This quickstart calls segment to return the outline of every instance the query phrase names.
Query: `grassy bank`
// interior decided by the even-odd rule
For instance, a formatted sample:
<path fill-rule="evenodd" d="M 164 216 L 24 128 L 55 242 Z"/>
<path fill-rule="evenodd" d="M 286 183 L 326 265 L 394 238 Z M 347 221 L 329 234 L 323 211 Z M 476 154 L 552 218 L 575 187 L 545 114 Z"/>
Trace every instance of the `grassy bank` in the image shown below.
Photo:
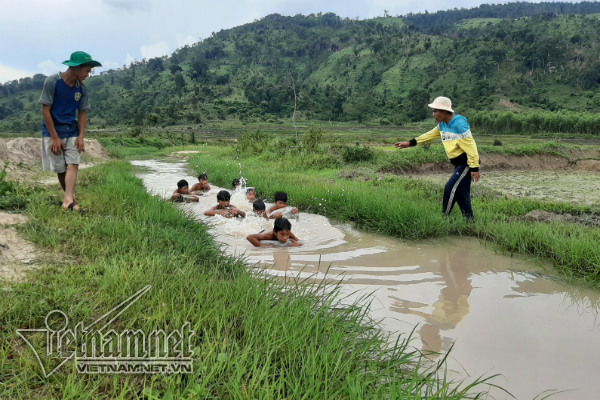
<path fill-rule="evenodd" d="M 240 170 L 251 186 L 256 186 L 259 196 L 271 199 L 276 190 L 286 190 L 291 204 L 305 211 L 319 213 L 340 221 L 351 221 L 359 228 L 408 239 L 417 239 L 450 235 L 473 235 L 492 242 L 508 252 L 531 255 L 550 260 L 565 274 L 579 277 L 600 284 L 600 232 L 597 228 L 571 223 L 526 222 L 522 216 L 533 210 L 578 214 L 598 211 L 586 207 L 563 203 L 554 203 L 521 199 L 509 199 L 497 192 L 473 190 L 473 204 L 477 220 L 475 224 L 464 223 L 457 209 L 452 218 L 442 219 L 440 202 L 443 187 L 410 176 L 385 174 L 387 170 L 401 171 L 424 163 L 447 162 L 440 145 L 430 149 L 420 148 L 404 153 L 374 154 L 368 161 L 345 162 L 342 148 L 317 146 L 312 151 L 303 143 L 295 148 L 278 143 L 284 139 L 265 139 L 262 144 L 254 138 L 254 148 L 240 140 L 237 146 L 199 146 L 201 153 L 189 161 L 198 172 L 208 171 L 210 180 L 224 187 L 229 187 L 231 180 L 239 176 Z M 564 149 L 577 147 L 552 142 L 506 146 L 501 149 L 483 146 L 482 151 L 503 151 L 507 154 L 564 154 Z M 394 168 L 383 167 L 394 163 Z"/>
<path fill-rule="evenodd" d="M 28 206 L 29 222 L 21 228 L 24 235 L 46 250 L 49 255 L 45 267 L 31 274 L 27 282 L 18 284 L 2 283 L 0 302 L 0 398 L 75 398 L 110 399 L 229 398 L 233 399 L 262 398 L 282 399 L 345 398 L 462 399 L 483 385 L 458 387 L 435 377 L 436 368 L 424 370 L 419 357 L 402 342 L 391 348 L 382 334 L 360 307 L 338 307 L 333 293 L 324 287 L 308 287 L 292 282 L 282 283 L 272 279 L 252 277 L 241 260 L 224 257 L 202 224 L 196 223 L 171 204 L 149 196 L 128 163 L 116 162 L 81 171 L 77 199 L 89 211 L 83 214 L 60 211 L 52 193 L 39 193 L 32 197 Z M 193 373 L 186 375 L 86 375 L 77 373 L 71 360 L 48 378 L 44 378 L 33 352 L 16 335 L 16 329 L 45 328 L 45 318 L 52 310 L 60 310 L 69 316 L 71 329 L 77 322 L 90 323 L 147 285 L 152 287 L 110 326 L 118 332 L 129 329 L 174 331 L 188 321 L 194 333 L 189 342 L 193 351 Z M 37 333 L 31 341 L 45 351 L 45 336 Z M 443 227 L 449 222 L 432 217 L 433 223 Z M 51 369 L 59 361 L 51 359 L 45 366 Z M 217 178 L 216 164 L 211 165 L 212 177 Z M 425 209 L 414 209 L 415 218 Z"/>

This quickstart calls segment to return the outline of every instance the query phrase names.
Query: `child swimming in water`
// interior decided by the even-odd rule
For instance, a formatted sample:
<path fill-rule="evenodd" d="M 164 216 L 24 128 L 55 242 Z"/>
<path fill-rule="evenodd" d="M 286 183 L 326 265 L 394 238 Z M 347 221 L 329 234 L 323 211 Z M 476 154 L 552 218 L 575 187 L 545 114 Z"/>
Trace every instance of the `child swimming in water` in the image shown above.
<path fill-rule="evenodd" d="M 275 220 L 273 229 L 263 233 L 253 234 L 247 236 L 247 240 L 255 247 L 271 247 L 279 244 L 288 247 L 302 246 L 302 244 L 296 236 L 291 231 L 291 224 L 288 219 L 282 217 Z M 271 244 L 264 243 L 261 241 L 277 241 L 278 243 Z"/>
<path fill-rule="evenodd" d="M 275 204 L 267 209 L 267 215 L 269 219 L 285 217 L 290 218 L 294 218 L 298 216 L 299 212 L 296 207 L 288 207 L 287 204 L 288 197 L 286 192 L 279 191 L 275 193 Z"/>
<path fill-rule="evenodd" d="M 256 191 L 254 187 L 250 187 L 246 188 L 246 198 L 250 203 L 254 202 L 256 195 Z"/>
<path fill-rule="evenodd" d="M 225 190 L 221 190 L 217 195 L 218 204 L 205 212 L 204 215 L 207 216 L 211 216 L 220 215 L 227 218 L 236 217 L 244 217 L 247 215 L 236 207 L 230 204 L 230 198 L 231 196 L 229 192 Z"/>
<path fill-rule="evenodd" d="M 190 193 L 189 186 L 188 182 L 183 179 L 177 182 L 177 189 L 173 193 L 170 200 L 177 201 L 182 201 L 186 200 L 196 202 L 200 201 L 199 200 L 198 196 L 193 195 Z"/>
<path fill-rule="evenodd" d="M 253 201 L 253 211 L 257 216 L 261 216 L 267 219 L 265 208 L 266 210 L 266 207 L 264 201 L 260 199 L 257 199 Z"/>
<path fill-rule="evenodd" d="M 208 182 L 207 174 L 203 173 L 198 176 L 198 180 L 199 182 L 195 184 L 191 187 L 191 192 L 205 192 L 210 190 L 211 188 Z"/>

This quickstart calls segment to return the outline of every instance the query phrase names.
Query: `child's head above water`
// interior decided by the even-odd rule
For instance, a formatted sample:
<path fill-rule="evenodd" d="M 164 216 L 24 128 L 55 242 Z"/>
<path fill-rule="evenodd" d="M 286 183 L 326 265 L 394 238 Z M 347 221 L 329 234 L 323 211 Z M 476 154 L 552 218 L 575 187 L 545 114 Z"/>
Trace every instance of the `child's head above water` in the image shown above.
<path fill-rule="evenodd" d="M 208 179 L 206 173 L 203 173 L 198 176 L 198 181 L 208 181 Z"/>
<path fill-rule="evenodd" d="M 188 182 L 185 180 L 183 179 L 179 181 L 178 180 L 177 185 L 178 189 L 181 189 L 187 186 L 189 186 Z"/>
<path fill-rule="evenodd" d="M 237 178 L 232 181 L 232 186 L 234 190 L 238 188 L 240 185 L 241 184 L 239 178 L 238 180 Z"/>
<path fill-rule="evenodd" d="M 275 193 L 275 198 L 274 196 L 275 202 L 278 205 L 284 204 L 282 205 L 285 206 L 288 200 L 287 193 L 282 191 L 279 191 Z"/>
<path fill-rule="evenodd" d="M 254 187 L 248 187 L 250 188 L 246 188 L 246 199 L 251 202 L 255 201 L 256 191 Z"/>
<path fill-rule="evenodd" d="M 284 243 L 288 241 L 290 237 L 291 233 L 291 224 L 289 220 L 285 218 L 277 218 L 274 223 L 273 233 L 277 239 L 280 243 Z"/>
<path fill-rule="evenodd" d="M 222 190 L 217 193 L 217 196 L 218 208 L 229 208 L 230 206 L 230 198 L 231 196 L 229 192 L 225 190 Z"/>
<path fill-rule="evenodd" d="M 230 201 L 231 196 L 229 192 L 225 190 L 222 190 L 217 193 L 217 200 L 220 201 Z"/>
<path fill-rule="evenodd" d="M 253 210 L 256 212 L 260 211 L 264 212 L 266 209 L 266 207 L 264 201 L 260 199 L 256 199 L 253 203 Z"/>

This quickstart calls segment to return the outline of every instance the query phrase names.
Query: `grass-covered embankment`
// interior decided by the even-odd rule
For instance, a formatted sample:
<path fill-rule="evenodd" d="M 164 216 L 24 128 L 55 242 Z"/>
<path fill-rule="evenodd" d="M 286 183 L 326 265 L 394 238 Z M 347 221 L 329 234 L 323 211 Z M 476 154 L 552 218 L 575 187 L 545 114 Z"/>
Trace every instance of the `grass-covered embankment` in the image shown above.
<path fill-rule="evenodd" d="M 197 171 L 207 171 L 211 182 L 227 187 L 240 170 L 251 186 L 257 186 L 258 195 L 272 199 L 273 193 L 278 190 L 287 191 L 291 204 L 305 211 L 320 213 L 336 220 L 353 222 L 360 228 L 403 238 L 414 239 L 452 235 L 471 235 L 485 239 L 510 252 L 534 256 L 550 260 L 565 274 L 584 278 L 595 283 L 600 282 L 600 229 L 572 223 L 527 222 L 521 217 L 533 210 L 578 214 L 598 210 L 576 205 L 510 198 L 493 191 L 479 191 L 476 184 L 473 188 L 473 204 L 476 217 L 476 224 L 465 223 L 456 209 L 453 218 L 441 218 L 441 202 L 444 187 L 414 177 L 383 174 L 388 170 L 405 170 L 420 164 L 447 162 L 441 145 L 394 152 L 375 152 L 365 161 L 350 163 L 344 161 L 344 148 L 306 145 L 306 139 L 298 146 L 284 146 L 285 138 L 256 138 L 248 145 L 242 138 L 236 147 L 200 146 L 202 153 L 189 161 Z M 503 147 L 481 146 L 480 152 L 504 152 L 509 155 L 532 154 L 560 155 L 564 153 L 566 145 L 548 142 Z M 347 171 L 341 175 L 348 176 L 349 170 L 355 174 L 354 179 L 340 176 L 340 170 Z M 363 153 L 368 155 L 369 149 L 365 148 Z"/>
<path fill-rule="evenodd" d="M 303 399 L 351 398 L 454 399 L 470 398 L 465 392 L 475 390 L 471 385 L 461 389 L 433 377 L 433 370 L 423 371 L 419 357 L 402 342 L 391 349 L 382 333 L 365 316 L 365 310 L 358 307 L 337 307 L 332 293 L 323 287 L 307 287 L 290 282 L 285 287 L 274 279 L 253 277 L 241 260 L 223 257 L 202 224 L 196 223 L 171 204 L 149 196 L 139 180 L 132 176 L 132 167 L 125 163 L 117 162 L 81 171 L 77 197 L 88 212 L 83 214 L 61 211 L 49 194 L 39 194 L 28 205 L 29 221 L 22 229 L 24 235 L 57 257 L 48 260 L 47 266 L 29 275 L 26 283 L 15 284 L 3 283 L 0 299 L 0 398 L 23 398 L 156 399 L 160 398 Z M 194 371 L 189 375 L 84 375 L 77 373 L 72 362 L 68 362 L 47 379 L 43 377 L 33 353 L 16 335 L 16 329 L 45 327 L 45 317 L 53 310 L 62 310 L 70 319 L 70 329 L 78 322 L 89 324 L 148 284 L 152 287 L 110 326 L 118 332 L 128 329 L 139 329 L 147 333 L 160 328 L 169 333 L 189 321 L 194 334 L 191 339 Z M 35 335 L 33 342 L 44 351 L 45 336 Z"/>

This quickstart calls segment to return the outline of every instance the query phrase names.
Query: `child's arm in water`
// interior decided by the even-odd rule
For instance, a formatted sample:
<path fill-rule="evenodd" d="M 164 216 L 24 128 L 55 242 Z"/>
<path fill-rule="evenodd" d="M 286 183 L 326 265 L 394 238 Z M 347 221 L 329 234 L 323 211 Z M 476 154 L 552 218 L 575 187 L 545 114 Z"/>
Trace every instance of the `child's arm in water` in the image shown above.
<path fill-rule="evenodd" d="M 170 199 L 171 200 L 175 200 L 181 197 L 182 195 L 177 188 L 173 193 Z"/>
<path fill-rule="evenodd" d="M 272 218 L 271 213 L 273 213 L 276 209 L 277 211 L 277 206 L 275 205 L 273 205 L 266 210 L 265 215 L 265 216 L 267 219 Z"/>
<path fill-rule="evenodd" d="M 291 232 L 290 233 L 290 238 L 289 238 L 291 242 L 290 247 L 302 246 L 302 244 L 298 238 Z"/>
<path fill-rule="evenodd" d="M 190 190 L 190 192 L 195 191 L 207 191 L 211 189 L 210 185 L 207 183 L 199 182 L 195 184 L 194 184 Z"/>
<path fill-rule="evenodd" d="M 276 240 L 276 238 L 272 230 L 262 233 L 252 234 L 247 236 L 247 239 L 253 246 L 258 247 L 268 247 L 262 243 L 261 244 L 261 240 Z"/>
<path fill-rule="evenodd" d="M 246 215 L 247 214 L 243 211 L 232 205 L 230 209 L 231 210 L 228 210 L 230 215 L 235 217 L 236 216 L 245 217 Z"/>
<path fill-rule="evenodd" d="M 241 211 L 237 207 L 233 206 L 230 207 L 225 209 L 221 208 L 217 208 L 220 206 L 216 206 L 204 212 L 204 216 L 209 216 L 222 215 L 222 216 L 227 218 L 239 216 L 241 217 L 245 217 L 246 216 L 245 212 Z"/>
<path fill-rule="evenodd" d="M 215 206 L 210 209 L 204 212 L 204 215 L 207 216 L 214 216 L 218 214 L 222 214 L 225 210 L 221 209 L 218 209 L 218 206 Z"/>
<path fill-rule="evenodd" d="M 272 205 L 267 211 L 266 215 L 267 219 L 274 219 L 281 218 L 283 215 L 283 211 L 276 211 L 278 210 L 287 208 L 284 205 L 283 207 L 276 205 Z"/>

